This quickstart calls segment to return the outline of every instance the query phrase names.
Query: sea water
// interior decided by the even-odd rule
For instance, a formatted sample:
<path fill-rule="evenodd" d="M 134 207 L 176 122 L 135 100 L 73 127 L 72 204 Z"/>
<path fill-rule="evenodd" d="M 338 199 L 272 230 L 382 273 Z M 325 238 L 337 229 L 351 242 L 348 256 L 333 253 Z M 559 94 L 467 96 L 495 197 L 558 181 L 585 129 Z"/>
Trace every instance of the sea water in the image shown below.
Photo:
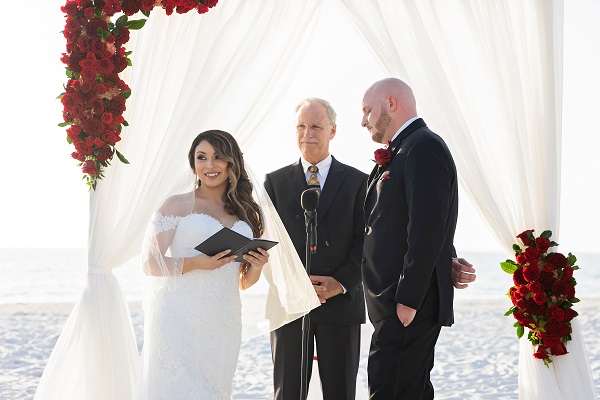
<path fill-rule="evenodd" d="M 0 304 L 35 303 L 74 303 L 82 293 L 87 273 L 87 249 L 0 249 Z M 477 272 L 477 280 L 468 289 L 455 291 L 457 299 L 499 299 L 504 297 L 512 283 L 512 277 L 500 269 L 499 262 L 506 260 L 506 256 L 500 253 L 488 253 L 466 252 L 459 255 L 475 265 Z M 600 284 L 600 253 L 582 253 L 576 255 L 578 259 L 577 265 L 581 268 L 573 274 L 577 280 L 576 293 L 577 297 L 598 297 Z M 141 301 L 142 285 L 142 276 L 139 257 L 135 257 L 124 265 L 113 270 L 129 301 Z"/>

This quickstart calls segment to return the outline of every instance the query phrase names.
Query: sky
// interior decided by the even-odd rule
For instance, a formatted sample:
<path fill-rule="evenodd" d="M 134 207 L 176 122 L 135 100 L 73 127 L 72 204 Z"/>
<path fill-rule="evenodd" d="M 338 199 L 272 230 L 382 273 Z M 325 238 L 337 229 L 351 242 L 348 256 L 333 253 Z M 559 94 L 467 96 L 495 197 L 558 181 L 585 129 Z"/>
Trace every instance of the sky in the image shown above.
<path fill-rule="evenodd" d="M 76 161 L 70 158 L 72 147 L 67 144 L 65 129 L 57 126 L 61 119 L 62 105 L 56 98 L 66 80 L 63 65 L 58 61 L 66 43 L 60 32 L 65 24 L 60 8 L 64 1 L 44 0 L 27 9 L 26 16 L 18 2 L 7 2 L 3 8 L 5 15 L 19 16 L 5 19 L 0 26 L 1 37 L 5 38 L 3 62 L 0 66 L 3 76 L 4 97 L 0 111 L 2 118 L 2 150 L 0 154 L 0 209 L 4 211 L 0 232 L 0 248 L 87 248 L 89 195 Z M 600 222 L 600 167 L 598 152 L 600 145 L 600 61 L 600 0 L 567 0 L 565 4 L 562 179 L 560 243 L 575 252 L 600 252 L 596 232 Z M 297 157 L 292 118 L 292 109 L 298 99 L 311 96 L 327 98 L 338 112 L 338 133 L 331 144 L 331 151 L 340 161 L 352 164 L 366 172 L 372 168 L 371 156 L 361 156 L 357 165 L 355 153 L 370 154 L 378 146 L 371 142 L 365 129 L 360 126 L 362 93 L 371 83 L 385 76 L 354 32 L 341 28 L 339 11 L 332 1 L 324 0 L 324 6 L 314 36 L 321 39 L 309 48 L 299 72 L 281 103 L 277 118 L 264 128 L 277 135 L 289 135 L 289 146 L 284 146 L 267 163 L 257 148 L 247 149 L 247 160 L 257 172 L 264 173 L 290 163 Z M 455 245 L 460 251 L 501 251 L 499 246 L 465 194 L 462 191 Z M 339 68 L 358 68 L 350 83 L 339 78 Z"/>

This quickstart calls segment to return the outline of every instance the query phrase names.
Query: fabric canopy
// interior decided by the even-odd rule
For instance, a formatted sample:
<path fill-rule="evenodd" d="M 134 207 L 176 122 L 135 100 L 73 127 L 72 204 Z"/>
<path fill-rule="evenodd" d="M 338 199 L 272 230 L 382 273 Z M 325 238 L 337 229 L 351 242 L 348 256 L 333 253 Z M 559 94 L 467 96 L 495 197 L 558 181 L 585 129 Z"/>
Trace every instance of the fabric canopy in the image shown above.
<path fill-rule="evenodd" d="M 126 166 L 115 161 L 90 197 L 89 270 L 87 286 L 68 319 L 41 379 L 35 399 L 125 399 L 133 395 L 132 379 L 137 373 L 137 350 L 126 301 L 111 271 L 139 253 L 147 219 L 168 195 L 181 191 L 186 184 L 186 152 L 192 138 L 203 129 L 218 128 L 234 133 L 242 148 L 260 142 L 269 147 L 268 133 L 259 129 L 292 81 L 298 66 L 314 39 L 312 32 L 322 4 L 319 0 L 290 1 L 270 0 L 223 0 L 206 15 L 167 15 L 155 9 L 144 29 L 134 34 L 128 48 L 133 50 L 133 68 L 128 68 L 124 78 L 133 90 L 125 116 L 129 123 L 118 148 L 132 163 Z M 559 235 L 562 77 L 563 0 L 515 2 L 500 0 L 372 0 L 335 0 L 377 61 L 388 74 L 407 81 L 415 91 L 419 115 L 446 140 L 454 156 L 464 188 L 508 255 L 516 234 L 526 229 L 553 230 L 555 240 Z M 520 396 L 527 399 L 542 398 L 541 394 L 524 387 L 538 378 L 521 376 Z M 572 382 L 593 393 L 586 372 L 592 373 L 584 360 L 579 360 L 580 382 Z M 546 399 L 572 398 L 561 382 Z M 549 378 L 558 383 L 558 375 Z"/>

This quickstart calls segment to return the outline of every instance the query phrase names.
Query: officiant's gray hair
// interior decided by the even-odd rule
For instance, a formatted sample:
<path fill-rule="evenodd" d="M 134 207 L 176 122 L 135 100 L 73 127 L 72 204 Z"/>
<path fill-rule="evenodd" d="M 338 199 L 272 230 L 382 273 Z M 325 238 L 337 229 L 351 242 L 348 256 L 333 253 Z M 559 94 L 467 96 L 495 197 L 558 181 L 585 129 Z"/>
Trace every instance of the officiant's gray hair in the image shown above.
<path fill-rule="evenodd" d="M 301 107 L 309 106 L 315 104 L 319 104 L 323 106 L 326 110 L 328 114 L 331 124 L 334 125 L 336 124 L 336 119 L 337 115 L 335 111 L 329 102 L 323 99 L 314 97 L 310 97 L 302 100 L 299 103 L 295 108 L 295 112 L 297 113 Z"/>

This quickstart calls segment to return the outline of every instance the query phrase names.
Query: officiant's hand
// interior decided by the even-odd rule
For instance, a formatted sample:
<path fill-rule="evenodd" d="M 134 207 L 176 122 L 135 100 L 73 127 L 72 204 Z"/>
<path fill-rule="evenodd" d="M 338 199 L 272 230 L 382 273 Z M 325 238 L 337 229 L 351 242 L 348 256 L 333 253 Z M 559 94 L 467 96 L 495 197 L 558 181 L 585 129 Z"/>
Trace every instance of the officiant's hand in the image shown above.
<path fill-rule="evenodd" d="M 468 283 L 473 283 L 476 279 L 475 270 L 472 265 L 468 261 L 463 258 L 453 258 L 452 263 L 452 269 L 451 274 L 454 287 L 458 289 L 463 289 L 468 287 Z"/>
<path fill-rule="evenodd" d="M 406 327 L 413 321 L 416 314 L 416 310 L 412 308 L 399 303 L 396 306 L 396 312 L 399 319 L 405 328 Z"/>
<path fill-rule="evenodd" d="M 321 303 L 325 303 L 327 299 L 343 293 L 343 288 L 339 281 L 334 278 L 330 276 L 323 276 L 311 275 L 310 278 L 316 293 Z"/>

